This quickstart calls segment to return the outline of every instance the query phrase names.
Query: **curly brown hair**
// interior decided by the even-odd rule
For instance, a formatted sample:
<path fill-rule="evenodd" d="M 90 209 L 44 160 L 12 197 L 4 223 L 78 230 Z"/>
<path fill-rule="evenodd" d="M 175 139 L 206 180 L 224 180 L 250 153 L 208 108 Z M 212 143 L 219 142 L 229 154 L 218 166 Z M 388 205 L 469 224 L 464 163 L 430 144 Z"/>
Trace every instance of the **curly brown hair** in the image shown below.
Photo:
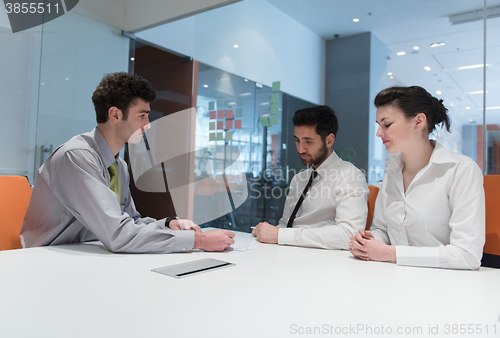
<path fill-rule="evenodd" d="M 128 114 L 128 110 L 132 101 L 137 98 L 140 98 L 151 104 L 156 98 L 156 92 L 150 83 L 146 79 L 139 75 L 135 74 L 129 74 L 125 72 L 114 73 L 106 74 L 101 81 L 94 92 L 92 98 L 96 113 L 96 117 L 97 123 L 105 123 L 108 118 L 108 112 L 111 107 L 116 107 L 122 111 L 123 116 L 123 120 L 127 120 Z"/>

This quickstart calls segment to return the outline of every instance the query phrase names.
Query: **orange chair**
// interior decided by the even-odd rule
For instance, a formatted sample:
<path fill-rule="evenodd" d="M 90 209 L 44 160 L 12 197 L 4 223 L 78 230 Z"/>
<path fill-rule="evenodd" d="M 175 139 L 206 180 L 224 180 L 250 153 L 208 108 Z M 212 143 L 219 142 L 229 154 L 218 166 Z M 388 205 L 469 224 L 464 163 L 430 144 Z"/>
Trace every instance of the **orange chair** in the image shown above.
<path fill-rule="evenodd" d="M 19 234 L 30 199 L 32 191 L 28 181 L 26 177 L 14 176 L 0 176 L 0 250 L 20 249 L 22 247 L 20 241 Z"/>
<path fill-rule="evenodd" d="M 485 266 L 499 267 L 500 259 L 500 175 L 485 175 L 484 178 L 485 203 L 486 221 L 486 241 L 483 250 L 483 256 L 482 265 Z"/>
<path fill-rule="evenodd" d="M 379 188 L 375 186 L 369 185 L 368 187 L 370 192 L 368 200 L 368 211 L 367 220 L 365 228 L 365 230 L 369 230 L 370 227 L 373 219 L 374 213 L 375 202 L 379 192 Z"/>

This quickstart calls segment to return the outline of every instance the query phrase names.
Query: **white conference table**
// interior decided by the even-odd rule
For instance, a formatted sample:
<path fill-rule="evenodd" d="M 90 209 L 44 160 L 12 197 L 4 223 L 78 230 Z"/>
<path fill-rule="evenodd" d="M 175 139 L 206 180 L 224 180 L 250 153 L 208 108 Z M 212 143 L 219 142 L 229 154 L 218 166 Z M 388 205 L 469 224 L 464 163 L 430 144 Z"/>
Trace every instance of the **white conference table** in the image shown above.
<path fill-rule="evenodd" d="M 0 337 L 257 337 L 344 336 L 350 333 L 352 337 L 383 336 L 390 328 L 393 337 L 413 329 L 414 336 L 447 337 L 500 337 L 500 269 L 481 268 L 477 271 L 462 271 L 398 266 L 390 263 L 365 262 L 352 258 L 349 252 L 269 245 L 258 243 L 250 251 L 214 253 L 198 252 L 159 255 L 110 253 L 99 242 L 6 251 L 0 252 Z M 178 279 L 152 272 L 151 269 L 208 257 L 233 262 L 234 266 Z M 453 335 L 453 324 L 473 324 L 474 334 Z M 251 234 L 237 233 L 237 239 L 248 238 Z"/>

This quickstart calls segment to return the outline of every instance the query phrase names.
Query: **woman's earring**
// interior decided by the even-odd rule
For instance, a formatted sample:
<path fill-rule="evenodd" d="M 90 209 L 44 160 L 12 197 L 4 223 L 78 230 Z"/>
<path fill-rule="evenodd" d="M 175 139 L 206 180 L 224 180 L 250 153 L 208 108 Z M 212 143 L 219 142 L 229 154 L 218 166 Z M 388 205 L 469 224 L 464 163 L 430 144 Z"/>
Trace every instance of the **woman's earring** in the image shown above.
<path fill-rule="evenodd" d="M 418 130 L 418 126 L 415 126 L 414 129 L 417 130 Z"/>

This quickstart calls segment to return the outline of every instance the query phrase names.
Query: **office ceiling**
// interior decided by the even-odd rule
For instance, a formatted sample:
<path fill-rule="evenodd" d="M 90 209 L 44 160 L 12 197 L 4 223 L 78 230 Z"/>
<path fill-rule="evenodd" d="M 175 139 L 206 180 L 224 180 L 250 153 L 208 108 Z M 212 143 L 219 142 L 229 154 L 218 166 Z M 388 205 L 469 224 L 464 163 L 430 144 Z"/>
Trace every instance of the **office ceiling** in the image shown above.
<path fill-rule="evenodd" d="M 395 85 L 422 85 L 434 95 L 443 99 L 448 107 L 455 124 L 482 124 L 483 90 L 483 67 L 479 66 L 483 64 L 483 22 L 479 21 L 455 25 L 451 25 L 448 16 L 455 14 L 483 8 L 484 0 L 360 0 L 348 1 L 326 0 L 266 0 L 271 4 L 325 39 L 332 39 L 337 33 L 340 38 L 364 32 L 371 32 L 384 42 L 391 51 L 388 61 L 387 72 L 392 74 L 389 82 Z M 500 17 L 487 20 L 487 58 L 486 77 L 487 97 L 487 124 L 500 124 Z M 500 6 L 500 0 L 487 0 L 487 7 Z M 431 48 L 430 43 L 445 42 L 444 46 Z M 399 57 L 396 53 L 405 51 L 405 55 Z M 425 66 L 430 67 L 430 71 L 424 70 Z M 468 66 L 474 66 L 468 69 L 459 69 Z M 355 17 L 360 22 L 352 22 Z"/>

